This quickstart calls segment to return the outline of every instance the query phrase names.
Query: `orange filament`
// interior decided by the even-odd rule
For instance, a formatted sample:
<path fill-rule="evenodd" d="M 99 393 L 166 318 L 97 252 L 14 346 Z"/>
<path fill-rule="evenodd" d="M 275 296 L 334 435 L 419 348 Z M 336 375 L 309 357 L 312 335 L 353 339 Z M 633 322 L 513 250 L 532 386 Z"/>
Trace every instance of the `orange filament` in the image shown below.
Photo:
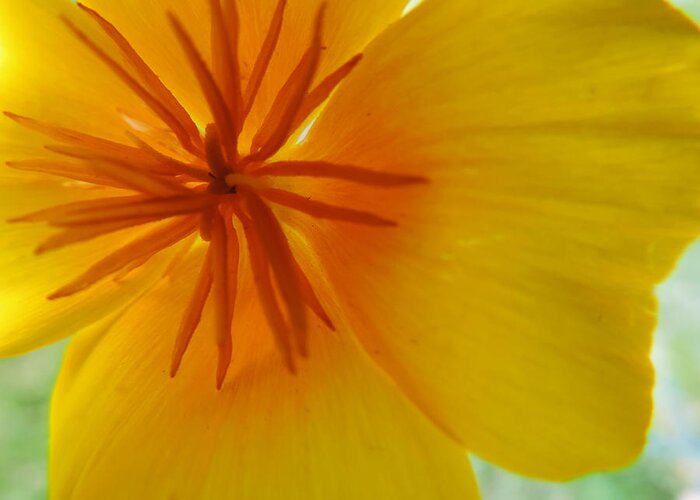
<path fill-rule="evenodd" d="M 228 303 L 232 314 L 235 309 L 235 305 L 237 300 L 238 276 L 238 272 L 240 257 L 240 244 L 237 233 L 233 225 L 233 211 L 228 207 L 223 207 L 223 219 L 225 231 L 224 237 L 227 244 L 227 264 L 229 285 L 228 290 Z"/>
<path fill-rule="evenodd" d="M 221 388 L 227 371 L 232 359 L 232 347 L 231 328 L 235 303 L 235 286 L 237 282 L 238 252 L 238 241 L 233 231 L 228 228 L 220 212 L 215 211 L 212 218 L 211 235 L 211 245 L 214 299 L 216 326 L 216 343 L 218 351 L 218 361 L 216 381 L 217 388 Z"/>
<path fill-rule="evenodd" d="M 170 91 L 117 28 L 97 12 L 79 3 L 79 7 L 101 28 L 126 61 L 124 67 L 69 20 L 68 27 L 163 123 L 143 123 L 124 110 L 118 111 L 133 144 L 125 144 L 6 112 L 7 117 L 58 142 L 45 147 L 59 157 L 7 162 L 13 168 L 80 181 L 103 191 L 103 197 L 51 207 L 15 218 L 11 222 L 42 222 L 61 230 L 36 247 L 39 254 L 120 231 L 138 230 L 139 225 L 158 224 L 153 228 L 140 228 L 140 235 L 90 266 L 79 276 L 50 295 L 51 300 L 71 296 L 111 276 L 116 282 L 123 279 L 161 252 L 178 243 L 182 246 L 166 267 L 163 278 L 177 272 L 197 239 L 209 246 L 175 338 L 169 373 L 175 377 L 209 300 L 215 323 L 213 340 L 217 349 L 216 388 L 222 389 L 234 358 L 233 334 L 240 273 L 245 269 L 252 273 L 258 298 L 284 363 L 291 373 L 296 370 L 297 358 L 309 355 L 308 310 L 332 331 L 336 328 L 291 248 L 284 229 L 269 202 L 319 218 L 375 226 L 394 226 L 395 222 L 364 211 L 327 204 L 293 192 L 270 188 L 264 177 L 317 177 L 387 188 L 427 182 L 422 176 L 379 172 L 360 166 L 337 164 L 323 160 L 264 163 L 279 151 L 310 114 L 321 105 L 358 64 L 362 55 L 356 55 L 312 88 L 322 52 L 322 31 L 325 2 L 318 10 L 309 47 L 280 89 L 253 140 L 249 156 L 240 156 L 237 138 L 256 99 L 280 37 L 287 1 L 279 0 L 243 91 L 238 49 L 239 23 L 235 0 L 211 0 L 211 70 L 179 20 L 171 13 L 169 19 L 210 109 L 214 122 L 200 129 Z M 247 262 L 242 264 L 234 217 L 240 222 L 247 249 Z"/>
<path fill-rule="evenodd" d="M 157 218 L 149 217 L 120 220 L 112 222 L 96 223 L 84 226 L 70 227 L 62 232 L 56 234 L 49 238 L 38 246 L 34 251 L 37 255 L 75 243 L 93 239 L 96 237 L 130 227 L 141 225 L 157 221 Z"/>
<path fill-rule="evenodd" d="M 306 354 L 306 318 L 302 300 L 299 290 L 298 276 L 294 264 L 294 258 L 282 228 L 270 208 L 252 191 L 246 188 L 242 192 L 245 196 L 249 215 L 271 268 L 274 274 L 284 302 L 288 310 L 290 319 L 297 339 L 300 353 Z"/>
<path fill-rule="evenodd" d="M 395 222 L 364 211 L 335 206 L 323 202 L 312 200 L 303 196 L 283 190 L 270 188 L 260 190 L 259 194 L 270 201 L 277 204 L 286 206 L 320 219 L 328 219 L 337 220 L 372 226 L 396 226 Z"/>
<path fill-rule="evenodd" d="M 50 224 L 56 226 L 69 226 L 88 225 L 127 220 L 139 219 L 149 217 L 158 220 L 174 216 L 199 212 L 220 202 L 220 198 L 214 195 L 206 195 L 198 196 L 187 195 L 162 198 L 140 200 L 129 203 L 122 203 L 104 206 L 93 206 L 91 210 L 77 210 L 53 216 L 49 213 L 47 217 Z"/>
<path fill-rule="evenodd" d="M 162 105 L 169 111 L 177 124 L 175 131 L 185 149 L 196 155 L 202 152 L 202 141 L 197 127 L 185 109 L 158 77 L 133 48 L 126 38 L 110 23 L 98 13 L 81 3 L 77 3 L 79 7 L 93 18 L 108 36 L 112 39 L 122 52 L 127 60 L 137 72 L 145 84 Z"/>
<path fill-rule="evenodd" d="M 214 176 L 220 179 L 224 179 L 231 171 L 226 161 L 223 156 L 218 132 L 213 124 L 209 124 L 206 129 L 205 142 L 206 154 L 209 166 Z"/>
<path fill-rule="evenodd" d="M 266 73 L 273 54 L 278 42 L 283 23 L 284 13 L 286 6 L 286 0 L 279 0 L 265 38 L 256 60 L 245 91 L 243 119 L 247 117 L 253 105 L 263 79 Z"/>
<path fill-rule="evenodd" d="M 185 237 L 180 241 L 178 250 L 170 260 L 162 274 L 162 278 L 170 277 L 175 270 L 181 265 L 192 248 L 196 237 L 196 231 L 192 231 L 189 235 Z M 160 250 L 153 250 L 140 259 L 133 261 L 113 277 L 114 282 L 122 280 L 125 277 L 132 271 L 136 269 L 160 252 Z"/>
<path fill-rule="evenodd" d="M 7 161 L 7 166 L 19 170 L 36 172 L 101 186 L 108 186 L 118 188 L 126 188 L 127 186 L 113 179 L 100 174 L 83 166 L 67 162 L 63 162 L 51 159 L 34 159 L 30 160 Z"/>
<path fill-rule="evenodd" d="M 286 141 L 290 134 L 300 107 L 313 80 L 320 58 L 322 47 L 322 30 L 323 20 L 326 4 L 323 3 L 317 14 L 313 36 L 311 45 L 279 92 L 259 130 L 252 141 L 251 154 L 247 159 L 248 162 L 264 160 L 273 155 Z"/>
<path fill-rule="evenodd" d="M 292 130 L 296 129 L 307 119 L 310 114 L 328 98 L 333 90 L 346 78 L 362 59 L 362 54 L 358 54 L 328 76 L 312 90 L 310 91 L 301 104 L 293 123 Z"/>
<path fill-rule="evenodd" d="M 132 91 L 170 127 L 183 144 L 187 144 L 189 140 L 187 132 L 183 127 L 162 102 L 149 93 L 147 89 L 142 85 L 133 77 L 116 61 L 112 58 L 83 32 L 78 28 L 69 20 L 65 18 L 63 20 L 66 24 L 77 37 L 81 41 L 121 79 Z"/>
<path fill-rule="evenodd" d="M 121 269 L 121 270 L 114 274 L 112 278 L 112 282 L 118 283 L 122 281 L 128 277 L 132 272 L 146 264 L 150 259 L 156 255 L 159 251 L 156 250 L 142 256 L 138 259 L 132 261 Z"/>
<path fill-rule="evenodd" d="M 132 190 L 153 195 L 159 197 L 166 197 L 181 194 L 187 194 L 188 190 L 180 184 L 140 171 L 129 163 L 121 161 L 99 160 L 90 162 L 97 171 L 128 187 Z"/>
<path fill-rule="evenodd" d="M 90 212 L 97 209 L 102 209 L 123 206 L 129 206 L 131 203 L 143 201 L 147 198 L 141 195 L 133 196 L 120 196 L 109 198 L 104 198 L 74 202 L 69 203 L 48 208 L 13 218 L 8 220 L 8 222 L 49 222 L 85 212 Z"/>
<path fill-rule="evenodd" d="M 170 376 L 174 377 L 179 369 L 184 355 L 195 331 L 201 319 L 202 313 L 211 289 L 213 280 L 212 267 L 212 249 L 210 246 L 203 263 L 193 293 L 188 306 L 182 319 L 176 339 L 172 355 L 170 372 Z"/>
<path fill-rule="evenodd" d="M 168 13 L 169 20 L 178 39 L 196 76 L 220 134 L 224 150 L 228 159 L 234 161 L 237 156 L 237 141 L 238 137 L 235 129 L 234 118 L 214 78 L 192 40 L 179 20 L 173 13 Z"/>
<path fill-rule="evenodd" d="M 239 19 L 235 1 L 231 0 L 225 0 L 223 9 L 220 0 L 210 0 L 210 5 L 212 20 L 212 49 L 214 74 L 228 106 L 233 114 L 235 135 L 239 134 L 242 123 L 243 101 L 241 90 L 238 54 Z"/>
<path fill-rule="evenodd" d="M 162 153 L 131 132 L 127 132 L 127 136 L 131 138 L 134 143 L 142 150 L 148 154 L 160 164 L 168 168 L 167 174 L 174 175 L 184 175 L 193 180 L 208 181 L 207 172 L 201 168 L 178 160 L 170 157 Z"/>
<path fill-rule="evenodd" d="M 385 187 L 402 186 L 427 182 L 426 177 L 386 173 L 348 165 L 343 165 L 326 162 L 302 161 L 287 161 L 266 164 L 250 173 L 256 176 L 296 176 L 326 178 L 344 180 L 366 185 Z"/>
<path fill-rule="evenodd" d="M 138 164 L 138 170 L 143 171 L 158 175 L 176 175 L 180 172 L 175 171 L 174 168 L 167 163 L 160 161 L 154 156 L 150 156 L 146 159 L 141 159 L 145 152 L 136 149 L 132 151 L 129 150 L 117 153 L 117 152 L 106 150 L 97 151 L 92 148 L 60 144 L 58 145 L 46 145 L 45 149 L 66 157 L 85 160 L 126 162 L 129 164 Z"/>
<path fill-rule="evenodd" d="M 52 293 L 47 297 L 51 300 L 72 295 L 93 285 L 103 278 L 118 271 L 130 263 L 154 252 L 168 248 L 191 233 L 195 227 L 195 221 L 191 216 L 183 219 L 178 219 L 133 241 L 94 264 L 87 271 L 70 283 Z"/>
<path fill-rule="evenodd" d="M 128 159 L 140 165 L 148 165 L 155 160 L 144 152 L 131 146 L 100 138 L 72 130 L 67 129 L 49 124 L 8 112 L 4 112 L 5 115 L 19 124 L 59 141 L 76 146 L 86 148 L 94 152 L 97 157 L 109 155 L 119 158 Z"/>
<path fill-rule="evenodd" d="M 269 271 L 269 264 L 266 260 L 262 245 L 254 228 L 254 223 L 245 215 L 237 213 L 237 217 L 241 220 L 246 238 L 251 269 L 253 274 L 259 297 L 267 320 L 275 339 L 278 348 L 288 369 L 294 374 L 296 368 L 290 342 L 288 336 L 289 332 L 275 296 Z"/>
<path fill-rule="evenodd" d="M 300 289 L 301 297 L 309 308 L 316 314 L 318 318 L 322 320 L 330 330 L 335 331 L 335 326 L 323 307 L 306 275 L 301 268 L 296 259 L 292 255 L 294 269 Z"/>
<path fill-rule="evenodd" d="M 212 223 L 214 207 L 209 207 L 201 213 L 200 217 L 199 228 L 199 233 L 202 240 L 207 242 L 211 242 L 212 228 Z"/>

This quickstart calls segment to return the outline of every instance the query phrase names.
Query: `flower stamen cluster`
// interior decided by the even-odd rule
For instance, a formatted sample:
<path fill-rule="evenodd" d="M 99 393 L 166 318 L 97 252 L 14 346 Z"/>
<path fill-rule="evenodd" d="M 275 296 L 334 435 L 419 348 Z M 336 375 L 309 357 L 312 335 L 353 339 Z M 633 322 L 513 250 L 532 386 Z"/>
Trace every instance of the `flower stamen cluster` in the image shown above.
<path fill-rule="evenodd" d="M 44 222 L 61 230 L 35 249 L 39 254 L 117 231 L 158 222 L 158 226 L 86 268 L 85 272 L 47 297 L 53 301 L 85 290 L 110 275 L 121 277 L 148 262 L 155 255 L 186 239 L 185 252 L 189 251 L 197 235 L 209 246 L 174 343 L 170 376 L 176 374 L 208 302 L 215 308 L 217 360 L 216 386 L 221 389 L 233 356 L 232 329 L 241 261 L 241 245 L 244 240 L 259 299 L 287 368 L 294 373 L 298 357 L 308 356 L 307 308 L 333 330 L 333 323 L 291 249 L 282 226 L 269 204 L 283 206 L 315 217 L 381 227 L 394 226 L 395 222 L 365 211 L 328 204 L 274 186 L 267 181 L 274 177 L 305 177 L 328 178 L 374 186 L 393 187 L 426 182 L 422 177 L 381 173 L 357 166 L 320 161 L 271 161 L 283 146 L 363 58 L 359 53 L 313 86 L 323 51 L 322 34 L 325 4 L 319 8 L 314 22 L 310 44 L 281 88 L 244 155 L 239 139 L 273 55 L 283 23 L 286 1 L 279 1 L 250 75 L 243 79 L 238 60 L 239 19 L 234 2 L 210 1 L 213 65 L 210 69 L 181 21 L 172 12 L 167 15 L 214 120 L 200 128 L 180 102 L 115 26 L 93 9 L 78 5 L 103 31 L 127 64 L 122 64 L 70 20 L 63 19 L 70 30 L 100 60 L 167 126 L 167 133 L 126 116 L 131 144 L 125 144 L 7 112 L 9 118 L 58 142 L 46 148 L 61 157 L 8 162 L 11 167 L 62 177 L 100 187 L 134 192 L 56 206 L 14 219 L 18 222 Z"/>

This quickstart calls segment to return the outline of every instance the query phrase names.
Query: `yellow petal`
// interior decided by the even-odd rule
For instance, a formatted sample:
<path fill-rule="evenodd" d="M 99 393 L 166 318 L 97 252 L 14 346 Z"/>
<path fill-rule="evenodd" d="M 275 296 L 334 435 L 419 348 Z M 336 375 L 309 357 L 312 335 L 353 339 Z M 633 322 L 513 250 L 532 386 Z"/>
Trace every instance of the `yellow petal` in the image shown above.
<path fill-rule="evenodd" d="M 183 306 L 183 291 L 191 288 L 202 254 L 189 263 L 123 315 L 104 322 L 89 333 L 79 335 L 70 343 L 53 402 L 51 471 L 52 497 L 81 499 L 102 498 L 197 499 L 316 500 L 339 499 L 478 499 L 466 454 L 437 431 L 372 364 L 347 334 L 336 334 L 320 328 L 311 331 L 312 349 L 309 359 L 301 362 L 295 375 L 289 373 L 271 343 L 271 333 L 267 330 L 247 276 L 234 319 L 234 359 L 228 379 L 219 393 L 214 386 L 216 351 L 211 311 L 205 313 L 205 324 L 196 332 L 176 378 L 168 378 L 169 355 Z"/>
<path fill-rule="evenodd" d="M 18 0 L 7 0 L 0 5 L 0 69 L 2 76 L 2 90 L 0 94 L 0 111 L 10 111 L 97 135 L 122 138 L 126 125 L 118 118 L 117 109 L 121 107 L 138 114 L 143 112 L 143 106 L 113 74 L 80 43 L 61 20 L 60 16 L 65 15 L 92 34 L 97 32 L 73 4 L 65 1 L 49 0 L 38 2 L 26 2 Z M 17 159 L 17 155 L 41 155 L 41 145 L 51 142 L 44 137 L 24 129 L 6 117 L 0 114 L 0 159 L 4 176 L 4 160 Z"/>
<path fill-rule="evenodd" d="M 298 155 L 392 172 L 428 176 L 431 184 L 392 192 L 309 183 L 304 195 L 370 211 L 400 222 L 397 229 L 373 229 L 294 218 L 313 242 L 365 348 L 432 420 L 465 446 L 491 461 L 522 473 L 556 480 L 629 463 L 643 447 L 650 415 L 653 374 L 648 355 L 657 311 L 652 289 L 670 271 L 683 248 L 700 232 L 697 122 L 691 106 L 697 104 L 698 72 L 686 65 L 697 61 L 700 50 L 696 28 L 664 3 L 652 0 L 449 2 L 428 0 L 378 38 L 314 127 Z"/>
<path fill-rule="evenodd" d="M 58 204 L 90 199 L 105 191 L 90 190 L 65 187 L 53 182 L 20 183 L 0 178 L 0 233 L 2 237 L 0 241 L 0 317 L 2 321 L 0 332 L 0 357 L 20 354 L 58 340 L 75 333 L 111 312 L 119 310 L 132 302 L 161 275 L 171 253 L 156 257 L 148 265 L 116 281 L 110 277 L 88 291 L 58 300 L 46 300 L 49 294 L 77 277 L 96 261 L 141 234 L 142 228 L 130 229 L 39 255 L 33 254 L 36 247 L 58 231 L 40 223 L 8 223 L 7 219 Z"/>

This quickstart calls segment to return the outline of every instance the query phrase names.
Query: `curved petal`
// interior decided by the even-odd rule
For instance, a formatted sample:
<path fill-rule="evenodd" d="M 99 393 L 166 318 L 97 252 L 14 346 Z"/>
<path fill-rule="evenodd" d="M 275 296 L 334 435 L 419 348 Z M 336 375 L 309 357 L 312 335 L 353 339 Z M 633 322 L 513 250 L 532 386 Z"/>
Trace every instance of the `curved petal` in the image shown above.
<path fill-rule="evenodd" d="M 0 5 L 0 72 L 2 76 L 2 91 L 0 95 L 0 111 L 10 111 L 108 138 L 117 137 L 122 138 L 125 125 L 117 116 L 117 108 L 131 109 L 134 113 L 143 113 L 143 106 L 77 39 L 62 21 L 60 16 L 66 16 L 90 33 L 95 32 L 72 3 L 60 0 L 32 2 L 9 0 Z M 0 114 L 0 160 L 14 159 L 18 156 L 37 155 L 47 139 L 23 128 Z"/>
<path fill-rule="evenodd" d="M 183 101 L 189 110 L 203 121 L 208 115 L 191 71 L 182 71 L 189 66 L 181 53 L 165 15 L 168 10 L 175 12 L 194 37 L 201 52 L 209 59 L 210 28 L 208 2 L 182 2 L 170 0 L 161 0 L 144 3 L 137 0 L 126 0 L 117 3 L 109 0 L 92 0 L 85 2 L 98 10 L 118 27 L 134 45 L 148 63 L 153 65 L 164 80 Z M 318 72 L 318 79 L 324 77 L 362 49 L 385 27 L 400 16 L 408 0 L 387 0 L 380 2 L 365 0 L 329 0 L 324 25 L 324 53 Z M 310 43 L 314 18 L 323 0 L 288 0 L 279 40 L 250 119 L 250 131 L 256 130 L 268 111 L 278 91 L 299 61 Z M 239 47 L 241 72 L 244 83 L 249 78 L 279 0 L 236 0 L 240 21 Z"/>
<path fill-rule="evenodd" d="M 430 425 L 374 366 L 356 345 L 351 335 L 337 335 L 320 328 L 312 330 L 312 353 L 291 375 L 270 343 L 272 337 L 251 294 L 242 292 L 234 320 L 234 364 L 220 393 L 213 387 L 216 362 L 212 316 L 206 310 L 204 324 L 196 333 L 177 376 L 171 380 L 166 373 L 182 306 L 183 290 L 190 290 L 202 256 L 201 252 L 166 284 L 158 287 L 125 314 L 110 319 L 91 332 L 72 339 L 53 400 L 51 472 L 52 494 L 57 498 L 171 498 L 276 500 L 280 498 L 316 500 L 370 498 L 478 499 L 465 454 Z M 251 291 L 248 277 L 243 290 Z"/>
<path fill-rule="evenodd" d="M 313 221 L 287 214 L 315 246 L 365 348 L 427 415 L 461 443 L 487 459 L 524 474 L 554 479 L 625 465 L 641 451 L 650 415 L 653 372 L 648 358 L 656 310 L 653 288 L 672 268 L 681 251 L 700 232 L 697 121 L 690 97 L 697 95 L 698 73 L 694 67 L 700 48 L 696 28 L 663 2 L 651 0 L 453 2 L 427 0 L 371 44 L 361 65 L 338 92 L 298 151 L 299 159 L 334 161 L 389 172 L 429 176 L 430 184 L 392 191 L 310 183 L 300 189 L 308 196 L 366 210 L 400 222 L 397 229 L 371 229 Z"/>

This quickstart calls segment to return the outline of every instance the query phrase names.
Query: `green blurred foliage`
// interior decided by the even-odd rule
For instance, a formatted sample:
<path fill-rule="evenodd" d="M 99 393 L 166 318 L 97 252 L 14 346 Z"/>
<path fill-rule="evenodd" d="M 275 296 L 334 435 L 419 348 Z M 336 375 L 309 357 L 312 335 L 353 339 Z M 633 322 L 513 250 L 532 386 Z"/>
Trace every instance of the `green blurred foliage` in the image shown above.
<path fill-rule="evenodd" d="M 52 386 L 60 363 L 60 358 L 63 346 L 59 344 L 34 352 L 22 357 L 0 361 L 0 500 L 38 500 L 46 498 L 46 482 L 49 404 Z"/>

